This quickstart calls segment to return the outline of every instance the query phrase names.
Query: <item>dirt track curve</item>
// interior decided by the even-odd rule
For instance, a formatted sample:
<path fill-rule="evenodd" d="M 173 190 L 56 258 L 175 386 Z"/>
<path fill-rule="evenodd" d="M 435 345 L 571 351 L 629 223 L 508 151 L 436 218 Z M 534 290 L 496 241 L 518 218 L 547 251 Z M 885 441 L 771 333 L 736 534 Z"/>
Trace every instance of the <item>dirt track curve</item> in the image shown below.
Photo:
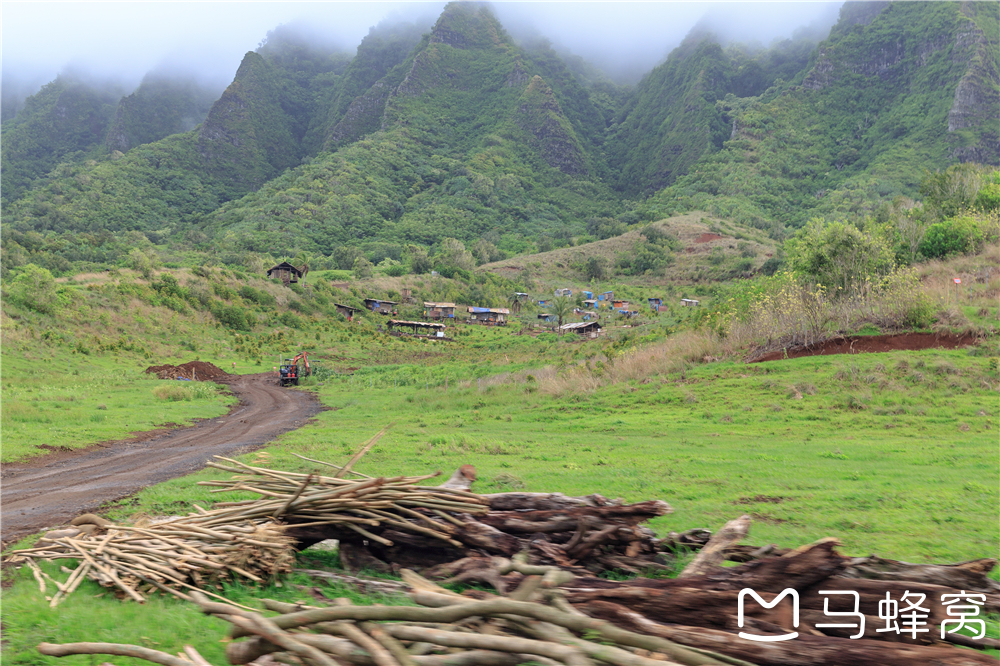
<path fill-rule="evenodd" d="M 198 470 L 214 455 L 225 455 L 240 449 L 260 447 L 285 432 L 299 428 L 325 408 L 310 393 L 278 386 L 273 374 L 229 375 L 214 381 L 228 385 L 240 401 L 227 415 L 199 422 L 193 426 L 137 436 L 131 439 L 104 443 L 84 450 L 54 453 L 22 463 L 4 464 L 0 476 L 0 526 L 3 542 L 52 526 L 63 524 L 82 513 L 95 510 L 104 503 L 130 495 L 148 486 Z"/>

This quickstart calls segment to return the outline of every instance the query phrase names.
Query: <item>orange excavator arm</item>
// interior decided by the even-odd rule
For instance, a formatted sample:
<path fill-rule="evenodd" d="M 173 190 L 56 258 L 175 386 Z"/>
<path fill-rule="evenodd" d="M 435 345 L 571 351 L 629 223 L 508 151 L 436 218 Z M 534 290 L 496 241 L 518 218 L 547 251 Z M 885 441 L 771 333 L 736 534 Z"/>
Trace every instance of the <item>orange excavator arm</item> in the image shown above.
<path fill-rule="evenodd" d="M 302 352 L 293 358 L 292 364 L 296 366 L 300 358 L 303 362 L 305 367 L 305 375 L 311 375 L 311 369 L 308 358 L 307 352 Z"/>

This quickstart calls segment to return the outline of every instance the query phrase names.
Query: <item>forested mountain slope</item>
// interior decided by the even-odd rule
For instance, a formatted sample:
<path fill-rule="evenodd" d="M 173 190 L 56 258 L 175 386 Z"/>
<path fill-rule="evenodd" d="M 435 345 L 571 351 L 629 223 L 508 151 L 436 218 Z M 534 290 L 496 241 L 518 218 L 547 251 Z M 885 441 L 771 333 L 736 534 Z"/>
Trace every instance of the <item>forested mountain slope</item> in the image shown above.
<path fill-rule="evenodd" d="M 814 54 L 811 66 L 790 85 L 773 87 L 756 98 L 726 97 L 720 103 L 732 128 L 723 150 L 705 157 L 647 204 L 646 215 L 655 219 L 673 210 L 698 207 L 779 233 L 785 225 L 799 226 L 814 215 L 833 216 L 862 213 L 897 195 L 916 196 L 923 171 L 944 168 L 956 161 L 972 160 L 990 164 L 1000 164 L 1000 91 L 997 5 L 986 3 L 847 3 L 838 24 Z"/>
<path fill-rule="evenodd" d="M 731 124 L 721 100 L 727 96 L 740 98 L 758 96 L 778 80 L 792 78 L 808 64 L 809 57 L 819 39 L 807 33 L 774 45 L 769 49 L 732 45 L 723 48 L 711 34 L 699 31 L 688 36 L 682 45 L 672 52 L 666 62 L 656 68 L 645 77 L 618 113 L 613 134 L 607 143 L 609 160 L 617 176 L 616 186 L 629 195 L 649 194 L 671 184 L 704 155 L 718 151 L 730 136 Z"/>
<path fill-rule="evenodd" d="M 99 87 L 68 77 L 60 76 L 27 99 L 23 107 L 15 117 L 3 123 L 0 144 L 0 170 L 4 202 L 13 200 L 23 195 L 31 186 L 32 180 L 51 171 L 60 160 L 74 153 L 91 153 L 104 142 L 115 107 L 123 92 L 113 87 Z M 83 158 L 97 155 L 79 155 Z"/>
<path fill-rule="evenodd" d="M 153 71 L 145 77 L 138 88 L 119 102 L 104 143 L 109 152 L 118 151 L 124 153 L 136 146 L 153 142 L 174 134 L 191 131 L 206 118 L 213 102 L 218 97 L 218 90 L 190 79 Z"/>
<path fill-rule="evenodd" d="M 280 255 L 307 251 L 328 255 L 341 246 L 377 241 L 432 246 L 448 238 L 488 241 L 481 255 L 522 252 L 541 238 L 569 240 L 594 228 L 614 229 L 688 210 L 703 210 L 769 231 L 776 239 L 813 216 L 862 215 L 900 194 L 915 197 L 925 169 L 941 169 L 960 160 L 1000 164 L 1000 78 L 998 72 L 1000 20 L 995 3 L 845 3 L 839 22 L 824 41 L 806 31 L 772 46 L 723 45 L 700 27 L 632 90 L 616 86 L 583 61 L 561 56 L 543 38 L 518 46 L 484 4 L 452 3 L 429 32 L 410 24 L 380 24 L 363 40 L 352 58 L 339 46 L 310 43 L 290 29 L 277 28 L 257 51 L 247 53 L 227 90 L 212 104 L 200 126 L 184 133 L 205 106 L 202 93 L 187 83 L 150 78 L 124 100 L 58 79 L 31 98 L 16 118 L 3 124 L 3 211 L 5 228 L 31 236 L 32 251 L 63 263 L 121 256 L 111 235 L 134 230 L 157 242 L 232 258 L 250 252 Z"/>
<path fill-rule="evenodd" d="M 486 7 L 458 3 L 449 5 L 432 30 L 408 58 L 353 101 L 331 137 L 334 144 L 349 136 L 365 136 L 328 154 L 322 154 L 238 201 L 229 203 L 211 216 L 211 227 L 226 243 L 252 252 L 299 247 L 326 253 L 335 246 L 372 237 L 430 244 L 446 237 L 474 239 L 487 232 L 528 234 L 580 223 L 586 216 L 615 209 L 612 192 L 594 177 L 604 166 L 591 138 L 600 132 L 601 117 L 585 94 L 579 94 L 571 74 L 550 67 L 552 84 L 540 74 L 545 71 L 514 43 Z M 343 130 L 346 123 L 365 130 Z"/>

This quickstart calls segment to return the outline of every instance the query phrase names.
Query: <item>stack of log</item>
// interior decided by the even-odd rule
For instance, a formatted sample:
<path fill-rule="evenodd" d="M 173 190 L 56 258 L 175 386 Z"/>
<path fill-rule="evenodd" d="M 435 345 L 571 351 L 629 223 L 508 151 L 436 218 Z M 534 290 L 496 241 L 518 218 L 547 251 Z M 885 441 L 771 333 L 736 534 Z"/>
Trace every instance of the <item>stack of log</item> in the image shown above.
<path fill-rule="evenodd" d="M 263 495 L 263 499 L 216 503 L 213 513 L 228 509 L 230 517 L 254 517 L 272 515 L 288 526 L 286 533 L 300 549 L 327 539 L 339 540 L 341 559 L 346 568 L 393 572 L 406 568 L 418 569 L 454 561 L 475 553 L 508 557 L 528 550 L 531 564 L 556 565 L 584 574 L 616 569 L 632 573 L 669 568 L 662 554 L 688 537 L 660 540 L 643 522 L 673 511 L 667 503 L 656 499 L 629 505 L 600 496 L 570 497 L 557 493 L 506 493 L 482 496 L 457 487 L 419 485 L 432 476 L 377 479 L 353 472 L 359 479 L 289 472 L 248 465 L 224 458 L 227 464 L 209 463 L 212 467 L 236 473 L 231 479 L 201 482 L 219 492 L 247 491 Z"/>
<path fill-rule="evenodd" d="M 336 666 L 346 664 L 386 666 L 516 666 L 520 664 L 564 664 L 568 666 L 594 666 L 599 663 L 626 666 L 664 666 L 681 664 L 693 666 L 754 665 L 702 649 L 685 647 L 670 640 L 622 629 L 602 620 L 593 619 L 573 609 L 552 586 L 559 577 L 532 576 L 507 598 L 475 599 L 456 594 L 407 572 L 413 591 L 409 596 L 418 606 L 355 606 L 340 598 L 333 607 L 317 608 L 265 600 L 266 607 L 281 614 L 269 618 L 193 594 L 203 612 L 231 622 L 230 639 L 248 638 L 228 645 L 225 653 L 230 664 L 248 664 L 267 655 L 275 662 L 291 665 Z M 38 650 L 46 655 L 105 654 L 139 657 L 168 666 L 191 666 L 192 661 L 137 646 L 87 643 L 56 645 L 42 643 Z"/>
<path fill-rule="evenodd" d="M 861 563 L 836 555 L 833 540 L 825 539 L 780 557 L 767 557 L 745 565 L 675 579 L 611 581 L 594 577 L 578 578 L 559 568 L 508 562 L 523 577 L 509 596 L 497 596 L 483 590 L 449 591 L 406 569 L 402 572 L 416 606 L 354 606 L 342 598 L 325 607 L 263 600 L 266 608 L 279 614 L 271 617 L 207 599 L 196 592 L 190 595 L 203 611 L 232 624 L 225 656 L 231 665 L 277 663 L 292 666 L 339 666 L 350 664 L 385 666 L 512 666 L 523 664 L 658 666 L 683 664 L 689 666 L 906 666 L 930 664 L 937 666 L 984 666 L 997 663 L 994 658 L 935 640 L 943 614 L 932 610 L 928 636 L 915 640 L 896 634 L 875 632 L 877 625 L 868 624 L 861 639 L 851 640 L 853 629 L 821 627 L 833 619 L 824 615 L 820 590 L 858 591 L 861 609 L 869 623 L 879 620 L 870 616 L 885 590 L 894 596 L 905 591 L 935 595 L 953 589 L 921 583 L 840 578 L 858 567 L 895 575 L 916 566 L 915 573 L 936 574 L 937 565 L 910 565 L 880 561 Z M 132 645 L 79 643 L 62 645 L 40 644 L 39 651 L 46 655 L 105 654 L 139 657 L 168 666 L 207 666 L 190 647 L 179 657 Z M 740 591 L 748 586 L 768 600 L 789 586 L 799 592 L 800 618 L 795 618 L 787 599 L 771 608 L 749 604 L 741 623 L 735 615 Z M 969 566 L 958 566 L 943 574 L 950 580 L 984 585 L 984 577 Z M 736 635 L 740 631 L 771 638 L 797 630 L 794 640 L 759 643 Z M 986 612 L 995 612 L 998 599 L 994 585 L 985 584 L 989 597 Z M 968 647 L 996 647 L 996 641 L 968 641 Z"/>

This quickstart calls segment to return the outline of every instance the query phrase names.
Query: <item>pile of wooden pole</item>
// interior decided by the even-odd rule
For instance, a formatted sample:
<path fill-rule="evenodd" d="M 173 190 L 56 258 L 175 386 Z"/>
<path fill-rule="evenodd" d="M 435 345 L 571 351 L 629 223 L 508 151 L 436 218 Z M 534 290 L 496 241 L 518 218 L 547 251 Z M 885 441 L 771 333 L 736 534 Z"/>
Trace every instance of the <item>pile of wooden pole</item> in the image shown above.
<path fill-rule="evenodd" d="M 829 624 L 818 589 L 858 590 L 865 616 L 878 601 L 875 586 L 886 587 L 893 595 L 905 589 L 927 593 L 952 590 L 908 581 L 897 587 L 886 581 L 837 578 L 859 564 L 835 554 L 833 540 L 825 539 L 780 557 L 772 556 L 745 565 L 663 580 L 611 581 L 592 577 L 578 578 L 557 567 L 514 565 L 524 576 L 509 596 L 497 596 L 483 590 L 450 591 L 406 569 L 402 575 L 415 606 L 354 606 L 345 599 L 331 600 L 326 608 L 262 600 L 272 616 L 212 601 L 194 591 L 190 597 L 206 613 L 231 623 L 225 658 L 232 665 L 275 663 L 293 666 L 341 666 L 348 664 L 387 666 L 513 666 L 526 663 L 573 666 L 663 666 L 669 664 L 691 666 L 905 666 L 932 664 L 939 666 L 984 666 L 997 663 L 994 658 L 936 640 L 942 615 L 934 611 L 929 635 L 913 640 L 894 634 L 879 634 L 872 625 L 858 641 L 850 639 L 853 629 L 820 627 Z M 169 666 L 206 666 L 192 647 L 179 657 L 131 645 L 84 643 L 57 645 L 42 643 L 38 650 L 46 655 L 99 654 L 133 656 Z M 796 620 L 788 607 L 749 607 L 740 625 L 735 617 L 740 590 L 749 586 L 769 599 L 787 586 L 798 590 L 802 609 Z M 738 637 L 739 630 L 766 637 L 789 632 L 793 624 L 799 635 L 792 641 L 757 642 Z M 984 584 L 973 569 L 959 566 L 956 579 Z M 996 647 L 997 641 L 972 642 L 963 636 L 959 644 L 977 648 Z M 877 563 L 884 573 L 897 573 L 911 565 Z M 985 582 L 992 594 L 987 611 L 995 610 L 995 587 Z M 941 565 L 913 565 L 928 574 Z"/>
<path fill-rule="evenodd" d="M 435 476 L 349 479 L 265 469 L 222 458 L 228 464 L 210 463 L 213 467 L 238 473 L 233 480 L 201 482 L 223 491 L 244 490 L 263 495 L 259 499 L 218 503 L 211 511 L 197 507 L 198 513 L 154 523 L 126 526 L 116 525 L 95 516 L 83 517 L 88 524 L 48 533 L 35 547 L 11 552 L 7 559 L 13 563 L 25 562 L 32 570 L 45 596 L 48 583 L 57 588 L 49 601 L 54 608 L 86 578 L 117 589 L 126 596 L 142 603 L 147 592 L 161 590 L 188 599 L 183 590 L 199 589 L 218 597 L 207 589 L 237 575 L 256 583 L 292 571 L 295 547 L 303 545 L 289 527 L 293 523 L 298 534 L 321 527 L 335 527 L 362 540 L 392 546 L 392 541 L 369 530 L 388 528 L 421 536 L 443 546 L 464 547 L 449 534 L 463 523 L 451 514 L 467 515 L 487 512 L 487 501 L 467 491 L 418 486 L 420 482 Z M 77 559 L 79 564 L 64 583 L 49 576 L 36 565 L 37 560 Z"/>
<path fill-rule="evenodd" d="M 558 582 L 558 577 L 532 576 L 507 598 L 495 597 L 480 600 L 452 593 L 407 571 L 412 590 L 409 596 L 419 606 L 354 606 L 342 598 L 327 608 L 304 607 L 265 599 L 265 606 L 282 614 L 268 617 L 191 594 L 204 612 L 231 622 L 230 639 L 247 639 L 229 643 L 225 653 L 230 664 L 248 664 L 268 654 L 275 661 L 289 665 L 334 666 L 348 664 L 387 666 L 514 666 L 525 663 L 582 666 L 613 664 L 624 666 L 661 666 L 681 664 L 692 666 L 754 666 L 743 661 L 696 648 L 684 647 L 670 640 L 621 629 L 605 621 L 592 619 L 573 609 L 551 585 Z M 87 643 L 56 645 L 42 643 L 38 649 L 45 655 L 102 654 L 136 656 L 169 666 L 191 666 L 191 660 L 149 650 L 137 651 L 137 646 Z"/>
<path fill-rule="evenodd" d="M 84 579 L 91 579 L 103 586 L 116 589 L 123 596 L 142 603 L 148 594 L 160 591 L 189 600 L 184 590 L 201 590 L 210 595 L 224 599 L 208 588 L 222 589 L 221 582 L 241 577 L 249 581 L 260 582 L 291 571 L 294 564 L 293 540 L 284 534 L 284 527 L 273 522 L 244 520 L 221 523 L 212 521 L 210 511 L 203 514 L 158 523 L 120 526 L 93 516 L 85 517 L 93 522 L 78 527 L 90 527 L 99 522 L 96 530 L 67 529 L 49 533 L 32 548 L 13 551 L 6 560 L 12 563 L 23 563 L 30 568 L 50 606 L 55 607 L 77 588 Z M 37 566 L 37 561 L 54 561 L 74 558 L 79 562 L 75 570 L 64 569 L 69 575 L 65 582 L 54 579 Z M 49 584 L 56 589 L 49 597 Z"/>

